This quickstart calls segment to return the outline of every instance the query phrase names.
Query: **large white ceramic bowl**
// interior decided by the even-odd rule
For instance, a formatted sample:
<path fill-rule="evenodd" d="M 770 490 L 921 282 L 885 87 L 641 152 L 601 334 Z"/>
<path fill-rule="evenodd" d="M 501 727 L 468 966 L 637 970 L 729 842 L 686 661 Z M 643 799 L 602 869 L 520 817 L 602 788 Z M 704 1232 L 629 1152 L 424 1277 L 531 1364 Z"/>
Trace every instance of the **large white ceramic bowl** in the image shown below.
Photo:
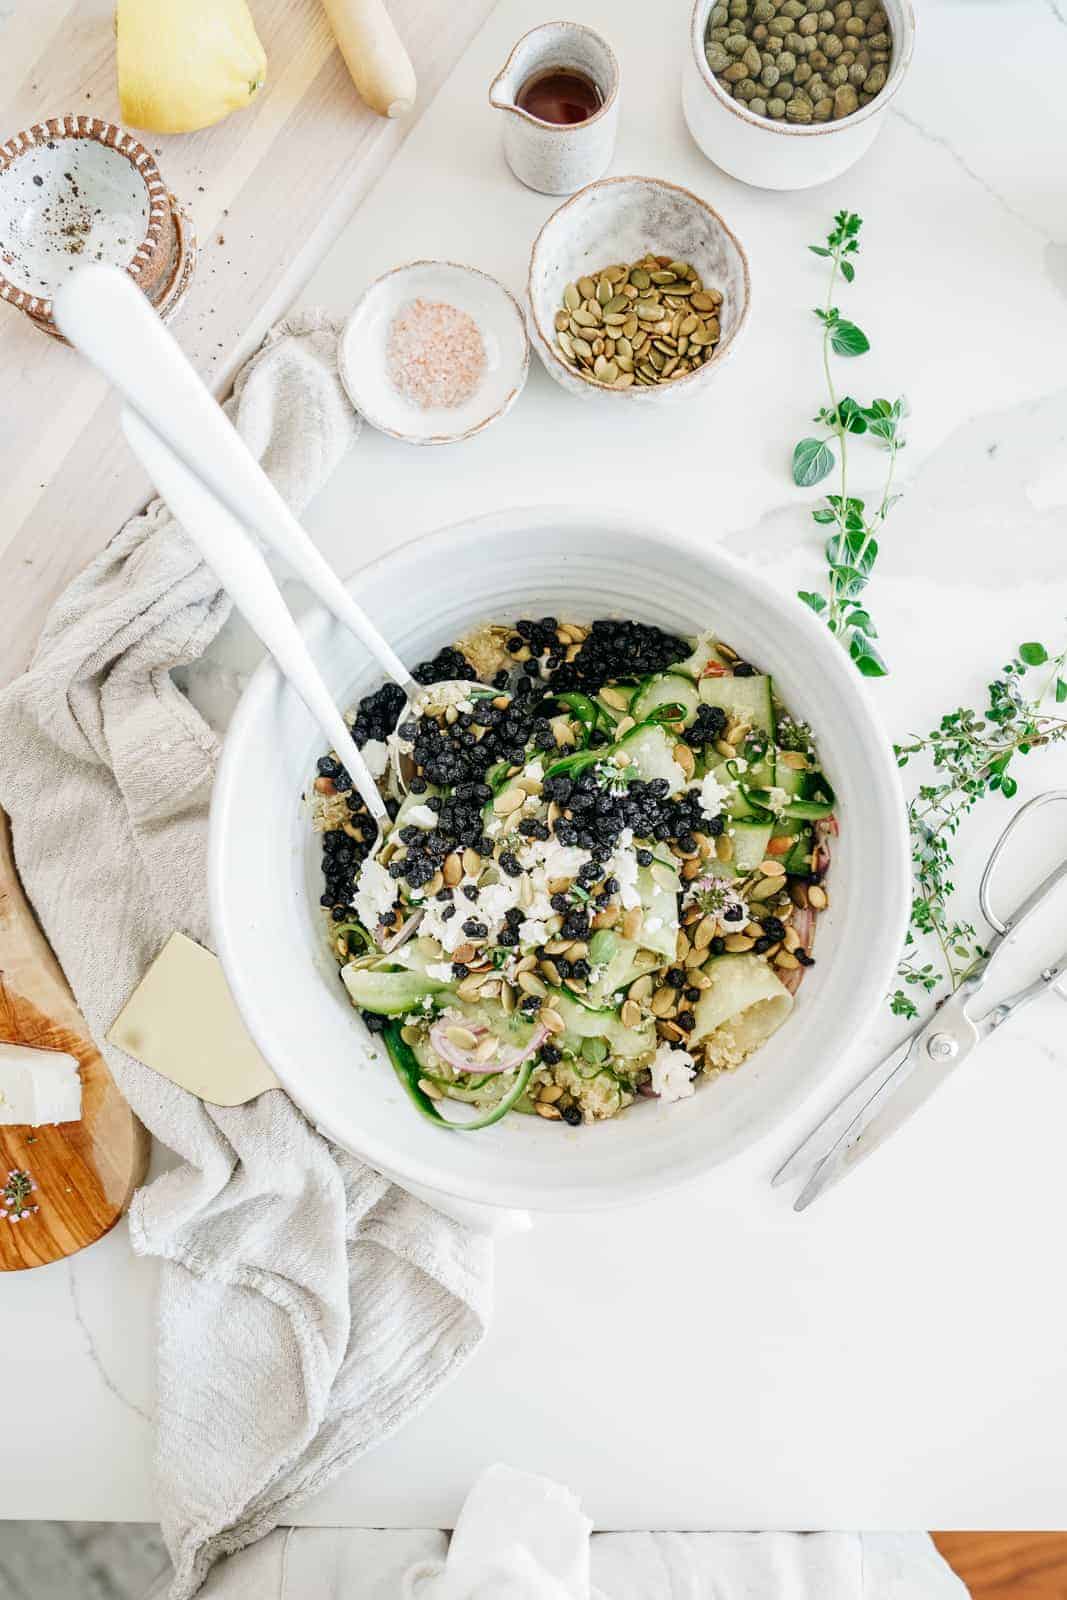
<path fill-rule="evenodd" d="M 629 513 L 549 507 L 500 512 L 419 539 L 363 570 L 351 587 L 403 658 L 415 665 L 484 619 L 550 615 L 580 619 L 617 614 L 693 634 L 711 626 L 775 677 L 790 708 L 815 726 L 826 770 L 839 796 L 840 833 L 830 876 L 831 910 L 820 918 L 815 967 L 805 976 L 791 1020 L 739 1072 L 703 1085 L 691 1099 L 666 1106 L 649 1099 L 609 1122 L 574 1129 L 518 1115 L 471 1135 L 441 1130 L 420 1117 L 345 996 L 320 918 L 320 845 L 302 801 L 324 741 L 309 713 L 269 662 L 254 675 L 231 725 L 216 785 L 211 817 L 210 896 L 218 952 L 245 1023 L 294 1100 L 332 1140 L 393 1175 L 467 1200 L 548 1210 L 589 1209 L 641 1199 L 702 1175 L 779 1123 L 816 1087 L 856 1038 L 887 990 L 903 934 L 910 882 L 903 807 L 891 753 L 853 665 L 804 607 L 716 550 L 679 539 Z M 339 704 L 348 705 L 382 679 L 363 647 L 332 619 L 316 614 L 307 626 L 309 644 Z"/>
<path fill-rule="evenodd" d="M 694 0 L 682 82 L 683 111 L 692 136 L 705 155 L 724 171 L 750 185 L 773 190 L 799 190 L 833 180 L 854 164 L 870 147 L 911 62 L 917 26 L 911 0 L 880 0 L 890 23 L 892 44 L 889 76 L 883 89 L 870 103 L 838 121 L 804 125 L 780 122 L 753 114 L 744 102 L 733 98 L 716 79 L 706 60 L 705 39 L 709 16 L 716 0 Z"/>

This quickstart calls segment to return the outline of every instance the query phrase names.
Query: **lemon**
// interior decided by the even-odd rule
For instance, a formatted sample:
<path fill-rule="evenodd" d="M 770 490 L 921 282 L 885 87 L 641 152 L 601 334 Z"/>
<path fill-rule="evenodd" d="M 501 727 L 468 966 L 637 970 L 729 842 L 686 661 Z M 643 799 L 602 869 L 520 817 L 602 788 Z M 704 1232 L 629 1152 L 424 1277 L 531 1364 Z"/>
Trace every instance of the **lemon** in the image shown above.
<path fill-rule="evenodd" d="M 230 113 L 247 105 L 266 80 L 266 57 L 245 0 L 118 0 L 116 19 L 118 81 L 122 120 L 136 127 L 158 133 L 188 132 L 214 124 Z"/>

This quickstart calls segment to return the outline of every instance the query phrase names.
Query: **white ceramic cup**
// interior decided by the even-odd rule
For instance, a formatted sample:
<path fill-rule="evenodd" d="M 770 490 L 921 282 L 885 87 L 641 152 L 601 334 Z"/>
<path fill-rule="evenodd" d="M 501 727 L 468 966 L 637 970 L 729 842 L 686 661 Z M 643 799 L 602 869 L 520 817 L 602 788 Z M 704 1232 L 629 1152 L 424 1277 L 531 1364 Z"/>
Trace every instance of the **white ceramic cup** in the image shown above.
<path fill-rule="evenodd" d="M 795 190 L 833 180 L 858 160 L 872 144 L 912 58 L 916 25 L 911 0 L 880 0 L 888 18 L 892 40 L 890 73 L 883 89 L 869 104 L 839 121 L 803 125 L 776 121 L 753 114 L 744 102 L 735 99 L 719 84 L 706 61 L 705 40 L 709 16 L 716 0 L 695 0 L 690 20 L 690 37 L 683 70 L 682 93 L 683 111 L 692 136 L 706 156 L 727 173 L 752 186 L 775 190 Z"/>
<path fill-rule="evenodd" d="M 611 162 L 616 139 L 619 97 L 619 67 L 611 47 L 594 31 L 579 24 L 562 21 L 544 24 L 523 35 L 489 88 L 490 104 L 505 115 L 503 142 L 505 157 L 514 175 L 527 187 L 546 194 L 570 194 L 602 176 Z M 532 117 L 517 104 L 522 87 L 535 75 L 566 68 L 577 69 L 594 82 L 601 96 L 601 107 L 582 123 L 554 124 Z"/>

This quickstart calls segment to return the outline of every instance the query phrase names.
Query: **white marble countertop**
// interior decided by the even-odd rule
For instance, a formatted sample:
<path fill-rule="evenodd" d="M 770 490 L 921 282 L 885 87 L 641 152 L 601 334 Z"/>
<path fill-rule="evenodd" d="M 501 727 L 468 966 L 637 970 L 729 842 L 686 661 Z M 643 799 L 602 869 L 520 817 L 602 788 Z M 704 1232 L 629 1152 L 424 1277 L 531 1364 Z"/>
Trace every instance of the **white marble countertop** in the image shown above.
<path fill-rule="evenodd" d="M 301 1510 L 300 1521 L 362 1525 L 448 1524 L 477 1469 L 497 1457 L 571 1482 L 601 1527 L 1062 1527 L 1067 1443 L 1067 1280 L 1062 1270 L 1062 1221 L 1067 1201 L 1067 1015 L 1051 995 L 987 1046 L 886 1150 L 802 1219 L 766 1181 L 818 1105 L 696 1189 L 637 1209 L 545 1221 L 499 1247 L 496 1321 L 481 1353 L 408 1428 Z M 688 139 L 677 98 L 687 1 L 576 0 L 569 14 L 604 31 L 622 59 L 624 109 L 614 172 L 650 172 L 695 188 L 723 213 L 751 253 L 754 309 L 745 348 L 698 404 L 616 420 L 567 397 L 538 369 L 510 417 L 466 446 L 417 451 L 368 432 L 309 513 L 311 531 L 345 574 L 391 545 L 465 514 L 544 499 L 633 506 L 721 542 L 790 589 L 818 575 L 818 533 L 788 475 L 789 449 L 822 399 L 812 307 L 822 288 L 821 266 L 806 252 L 841 205 L 866 217 L 859 274 L 846 302 L 873 342 L 849 383 L 867 395 L 906 393 L 912 406 L 901 503 L 892 514 L 870 599 L 894 673 L 873 689 L 890 736 L 899 737 L 977 695 L 1020 639 L 1063 637 L 1065 625 L 1067 210 L 1059 154 L 1067 145 L 1067 102 L 1047 89 L 1067 68 L 1067 19 L 1057 0 L 924 0 L 915 65 L 871 153 L 828 188 L 786 196 L 747 190 L 709 165 Z M 152 1519 L 153 1267 L 132 1259 L 123 1230 L 71 1263 L 5 1279 L 4 1516 Z M 423 254 L 472 261 L 521 290 L 530 240 L 554 203 L 519 188 L 504 168 L 485 87 L 515 38 L 544 15 L 533 0 L 504 0 L 301 298 L 342 312 L 380 269 Z M 993 799 L 974 820 L 959 853 L 964 907 L 1008 807 Z M 826 1088 L 824 1105 L 895 1033 L 887 1012 Z M 1020 769 L 1020 797 L 1067 780 L 1065 757 L 1035 754 Z M 235 627 L 216 650 L 215 699 L 246 655 Z M 864 456 L 857 480 L 873 488 L 878 459 Z"/>

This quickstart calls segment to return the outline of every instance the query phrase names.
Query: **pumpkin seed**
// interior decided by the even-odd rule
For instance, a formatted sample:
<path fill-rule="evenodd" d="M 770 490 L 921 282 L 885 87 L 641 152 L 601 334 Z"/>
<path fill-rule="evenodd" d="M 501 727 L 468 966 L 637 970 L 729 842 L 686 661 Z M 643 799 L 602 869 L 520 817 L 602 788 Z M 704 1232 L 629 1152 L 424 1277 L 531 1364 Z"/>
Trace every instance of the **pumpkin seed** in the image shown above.
<path fill-rule="evenodd" d="M 498 794 L 493 801 L 493 809 L 496 814 L 502 816 L 509 815 L 525 804 L 526 796 L 524 791 L 515 787 L 511 787 Z"/>
<path fill-rule="evenodd" d="M 563 294 L 564 304 L 570 312 L 578 309 L 581 303 L 581 296 L 578 289 L 575 284 L 571 283 L 565 287 Z"/>
<path fill-rule="evenodd" d="M 549 1033 L 557 1035 L 565 1031 L 565 1024 L 560 1014 L 550 1007 L 543 1007 L 539 1014 L 539 1020 Z"/>
<path fill-rule="evenodd" d="M 561 1114 L 556 1105 L 539 1100 L 535 1103 L 534 1110 L 541 1116 L 547 1119 L 561 1120 Z"/>
<path fill-rule="evenodd" d="M 653 1014 L 660 1018 L 664 1017 L 676 1007 L 675 990 L 668 987 L 662 987 L 652 996 L 650 1007 Z"/>
<path fill-rule="evenodd" d="M 547 998 L 547 989 L 544 983 L 531 972 L 524 971 L 517 974 L 518 985 L 528 994 L 541 998 Z"/>

